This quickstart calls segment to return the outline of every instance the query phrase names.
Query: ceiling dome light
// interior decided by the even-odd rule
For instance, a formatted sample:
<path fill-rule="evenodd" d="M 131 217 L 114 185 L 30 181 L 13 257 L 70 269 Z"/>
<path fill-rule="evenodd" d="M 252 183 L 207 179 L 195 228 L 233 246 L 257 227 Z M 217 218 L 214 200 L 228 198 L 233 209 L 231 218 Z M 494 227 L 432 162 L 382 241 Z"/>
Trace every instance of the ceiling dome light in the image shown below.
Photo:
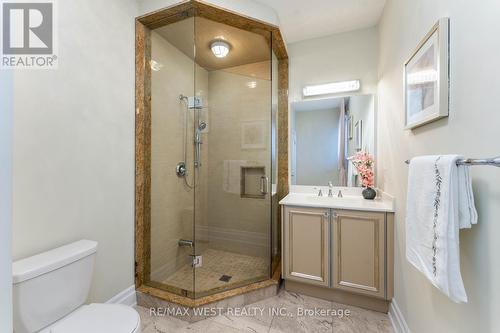
<path fill-rule="evenodd" d="M 212 42 L 210 46 L 211 50 L 216 57 L 218 58 L 222 58 L 226 57 L 229 52 L 230 46 L 227 42 L 221 40 L 217 40 Z"/>

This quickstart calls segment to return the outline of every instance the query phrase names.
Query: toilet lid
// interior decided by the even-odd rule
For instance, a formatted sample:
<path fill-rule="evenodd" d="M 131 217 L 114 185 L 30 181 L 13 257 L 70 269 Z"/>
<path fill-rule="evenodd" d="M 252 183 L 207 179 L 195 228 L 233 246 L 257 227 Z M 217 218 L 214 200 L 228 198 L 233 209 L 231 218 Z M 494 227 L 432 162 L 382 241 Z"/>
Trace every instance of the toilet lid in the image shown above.
<path fill-rule="evenodd" d="M 90 304 L 81 308 L 72 315 L 62 320 L 51 328 L 51 333 L 131 333 L 135 332 L 138 327 L 140 320 L 138 313 L 132 308 L 124 305 L 114 304 Z"/>

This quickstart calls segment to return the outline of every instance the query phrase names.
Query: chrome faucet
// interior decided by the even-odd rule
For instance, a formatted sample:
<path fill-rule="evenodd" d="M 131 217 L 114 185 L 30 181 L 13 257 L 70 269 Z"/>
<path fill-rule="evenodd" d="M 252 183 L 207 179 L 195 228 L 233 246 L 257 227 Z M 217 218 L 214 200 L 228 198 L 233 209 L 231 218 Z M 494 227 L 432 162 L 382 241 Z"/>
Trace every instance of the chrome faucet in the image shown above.
<path fill-rule="evenodd" d="M 340 189 L 337 196 L 339 197 L 337 198 L 342 198 L 343 196 L 342 192 Z"/>
<path fill-rule="evenodd" d="M 331 181 L 328 182 L 329 189 L 328 193 L 328 197 L 333 197 L 333 191 L 332 193 L 333 187 L 333 185 Z"/>
<path fill-rule="evenodd" d="M 321 188 L 320 188 L 318 193 L 318 197 L 322 197 L 323 195 Z"/>

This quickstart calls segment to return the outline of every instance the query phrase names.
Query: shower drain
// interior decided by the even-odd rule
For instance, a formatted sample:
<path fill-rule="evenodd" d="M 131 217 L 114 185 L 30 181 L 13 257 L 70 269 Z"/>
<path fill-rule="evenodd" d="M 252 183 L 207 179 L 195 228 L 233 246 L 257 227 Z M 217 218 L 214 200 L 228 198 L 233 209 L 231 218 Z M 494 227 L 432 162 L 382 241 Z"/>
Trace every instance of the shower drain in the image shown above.
<path fill-rule="evenodd" d="M 232 277 L 233 276 L 223 275 L 222 275 L 219 280 L 225 282 L 229 282 L 229 281 Z"/>

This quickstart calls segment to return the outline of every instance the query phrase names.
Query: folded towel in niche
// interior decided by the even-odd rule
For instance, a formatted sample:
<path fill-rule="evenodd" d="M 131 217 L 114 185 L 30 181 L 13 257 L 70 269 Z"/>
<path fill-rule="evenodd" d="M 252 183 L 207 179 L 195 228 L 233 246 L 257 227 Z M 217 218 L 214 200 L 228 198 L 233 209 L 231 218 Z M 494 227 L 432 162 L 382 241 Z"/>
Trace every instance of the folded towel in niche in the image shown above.
<path fill-rule="evenodd" d="M 467 297 L 460 272 L 459 228 L 468 228 L 477 223 L 477 218 L 468 166 L 461 165 L 457 166 L 456 161 L 461 157 L 457 155 L 442 155 L 438 156 L 420 156 L 412 159 L 409 168 L 406 219 L 406 259 L 428 278 L 433 285 L 455 302 L 467 302 Z"/>

